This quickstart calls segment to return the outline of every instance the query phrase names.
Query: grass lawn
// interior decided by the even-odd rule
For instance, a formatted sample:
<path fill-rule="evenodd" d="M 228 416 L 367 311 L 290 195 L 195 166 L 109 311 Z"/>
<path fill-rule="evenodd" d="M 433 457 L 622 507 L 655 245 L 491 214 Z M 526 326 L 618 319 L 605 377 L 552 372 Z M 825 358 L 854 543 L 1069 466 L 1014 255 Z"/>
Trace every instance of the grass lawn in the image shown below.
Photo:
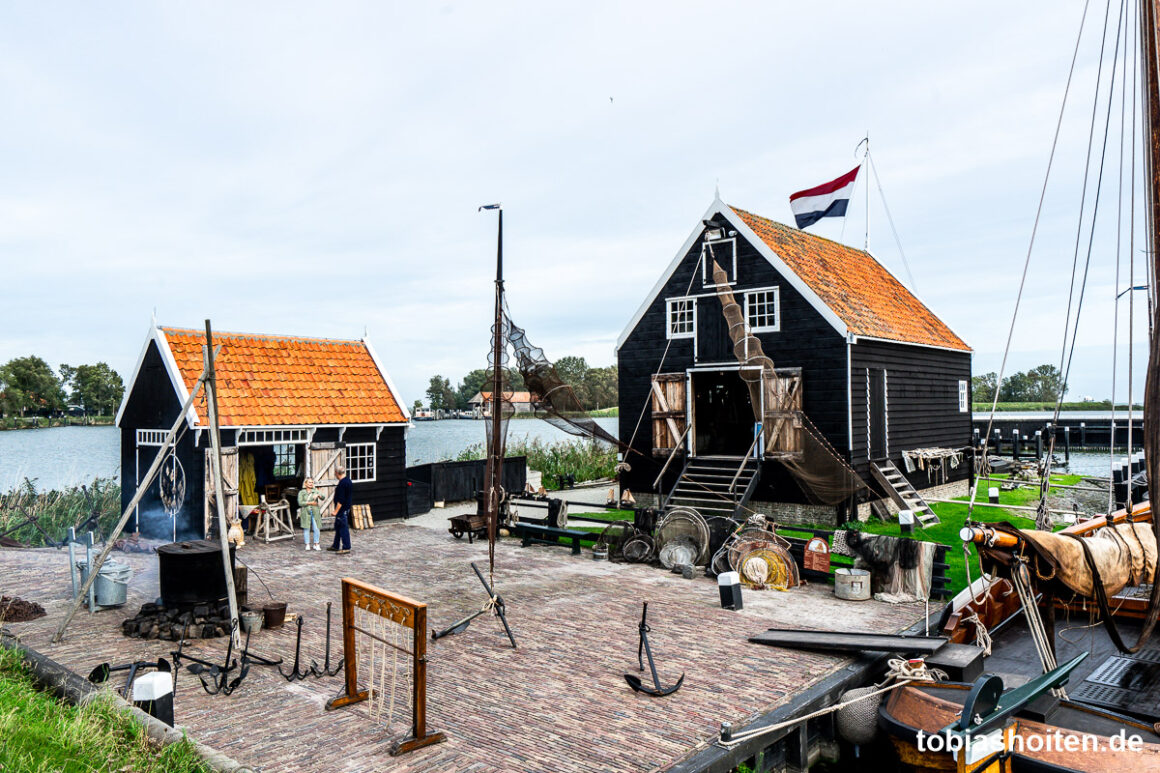
<path fill-rule="evenodd" d="M 926 528 L 915 528 L 914 538 L 951 546 L 946 553 L 947 570 L 949 583 L 952 594 L 966 587 L 966 573 L 962 543 L 958 535 L 967 518 L 969 497 L 961 497 L 954 503 L 940 502 L 929 503 L 940 520 L 939 524 Z M 1035 528 L 1034 513 L 1026 511 L 1010 511 L 992 507 L 975 507 L 974 520 L 984 522 L 1007 522 L 1019 528 Z M 999 498 L 1000 504 L 1020 506 L 1036 506 L 1039 496 L 1037 487 L 1000 491 Z M 883 523 L 873 518 L 863 526 L 863 530 L 870 533 L 901 536 L 900 528 L 897 523 Z M 1076 475 L 1052 475 L 1052 484 L 1072 485 L 1080 482 L 1082 478 Z M 972 544 L 969 548 L 971 559 L 971 578 L 977 579 L 979 572 L 977 554 Z M 994 478 L 1006 478 L 1006 475 L 993 475 Z M 1061 493 L 1061 489 L 1053 489 L 1053 493 Z"/>
<path fill-rule="evenodd" d="M 97 701 L 82 707 L 71 706 L 35 689 L 32 679 L 15 651 L 0 646 L 0 771 L 7 773 L 34 773 L 96 771 L 149 771 L 159 773 L 211 773 L 197 756 L 191 744 L 183 742 L 162 748 L 149 741 L 142 726 L 119 711 L 111 701 Z"/>

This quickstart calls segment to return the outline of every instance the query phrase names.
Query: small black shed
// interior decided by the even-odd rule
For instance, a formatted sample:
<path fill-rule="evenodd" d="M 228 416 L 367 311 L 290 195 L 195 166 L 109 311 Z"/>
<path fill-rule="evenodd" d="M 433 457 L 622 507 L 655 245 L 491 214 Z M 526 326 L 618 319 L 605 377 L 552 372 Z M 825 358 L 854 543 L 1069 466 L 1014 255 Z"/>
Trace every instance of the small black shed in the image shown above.
<path fill-rule="evenodd" d="M 785 520 L 832 522 L 848 518 L 855 503 L 864 518 L 870 500 L 898 497 L 888 479 L 901 478 L 915 489 L 941 488 L 942 493 L 964 493 L 969 473 L 965 452 L 971 440 L 971 349 L 869 253 L 733 208 L 715 199 L 617 340 L 621 436 L 638 453 L 628 455 L 632 469 L 622 474 L 621 484 L 649 502 L 672 502 L 681 481 L 699 470 L 704 478 L 694 486 L 706 490 L 746 482 L 757 467 L 749 506 Z M 781 393 L 792 395 L 796 411 L 825 446 L 868 485 L 855 497 L 836 503 L 812 490 L 792 434 L 778 453 L 767 453 L 755 434 L 771 430 L 758 422 L 723 313 L 719 289 L 728 289 L 743 310 L 744 324 L 774 363 Z M 713 261 L 725 270 L 727 288 L 719 287 L 713 276 Z M 659 486 L 654 482 L 666 460 L 670 464 Z M 729 474 L 747 463 L 751 469 L 739 477 Z"/>
<path fill-rule="evenodd" d="M 405 441 L 410 422 L 408 410 L 369 341 L 215 332 L 213 342 L 221 347 L 216 363 L 226 505 L 230 515 L 248 511 L 264 495 L 271 501 L 297 489 L 309 475 L 324 489 L 335 484 L 332 469 L 336 457 L 343 460 L 353 485 L 354 503 L 370 505 L 375 520 L 406 516 Z M 122 506 L 126 508 L 203 369 L 204 331 L 151 326 L 116 418 L 121 434 Z M 207 474 L 210 443 L 208 411 L 203 391 L 181 425 L 174 452 L 184 491 L 175 518 L 164 509 L 159 482 L 152 484 L 128 526 L 155 538 L 201 538 L 207 532 L 210 510 L 205 493 L 212 480 Z"/>

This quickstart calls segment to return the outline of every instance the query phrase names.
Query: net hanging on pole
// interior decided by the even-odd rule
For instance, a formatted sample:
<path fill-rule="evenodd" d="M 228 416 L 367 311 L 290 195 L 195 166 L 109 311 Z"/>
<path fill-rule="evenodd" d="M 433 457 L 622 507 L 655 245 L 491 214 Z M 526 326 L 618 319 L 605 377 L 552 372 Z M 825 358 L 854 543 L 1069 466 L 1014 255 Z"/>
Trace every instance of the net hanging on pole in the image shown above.
<path fill-rule="evenodd" d="M 616 437 L 602 428 L 592 417 L 588 416 L 585 408 L 578 399 L 572 386 L 563 381 L 552 364 L 545 356 L 543 350 L 530 342 L 524 330 L 513 323 L 505 301 L 504 312 L 504 322 L 506 337 L 514 352 L 514 365 L 522 377 L 531 395 L 533 410 L 537 417 L 570 434 L 602 441 L 618 447 L 622 445 Z"/>

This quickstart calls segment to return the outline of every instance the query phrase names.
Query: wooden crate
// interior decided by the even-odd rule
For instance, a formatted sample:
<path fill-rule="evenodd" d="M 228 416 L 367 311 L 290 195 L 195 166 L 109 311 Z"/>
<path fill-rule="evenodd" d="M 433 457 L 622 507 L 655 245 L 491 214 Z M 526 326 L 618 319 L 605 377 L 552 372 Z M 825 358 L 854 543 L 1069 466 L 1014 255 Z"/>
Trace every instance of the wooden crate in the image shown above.
<path fill-rule="evenodd" d="M 351 523 L 352 527 L 357 530 L 369 529 L 374 528 L 374 523 L 369 505 L 353 505 Z"/>

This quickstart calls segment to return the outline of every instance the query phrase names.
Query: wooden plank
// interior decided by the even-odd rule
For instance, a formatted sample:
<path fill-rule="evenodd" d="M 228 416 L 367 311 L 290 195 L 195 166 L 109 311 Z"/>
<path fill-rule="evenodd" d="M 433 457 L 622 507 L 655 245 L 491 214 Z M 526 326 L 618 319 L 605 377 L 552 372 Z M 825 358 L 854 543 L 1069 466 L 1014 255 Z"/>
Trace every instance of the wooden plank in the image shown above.
<path fill-rule="evenodd" d="M 936 651 L 949 640 L 945 637 L 930 637 L 833 631 L 819 631 L 795 629 L 770 629 L 765 632 L 749 638 L 748 642 L 772 646 L 799 649 L 853 652 L 898 652 L 922 654 L 930 654 Z"/>

